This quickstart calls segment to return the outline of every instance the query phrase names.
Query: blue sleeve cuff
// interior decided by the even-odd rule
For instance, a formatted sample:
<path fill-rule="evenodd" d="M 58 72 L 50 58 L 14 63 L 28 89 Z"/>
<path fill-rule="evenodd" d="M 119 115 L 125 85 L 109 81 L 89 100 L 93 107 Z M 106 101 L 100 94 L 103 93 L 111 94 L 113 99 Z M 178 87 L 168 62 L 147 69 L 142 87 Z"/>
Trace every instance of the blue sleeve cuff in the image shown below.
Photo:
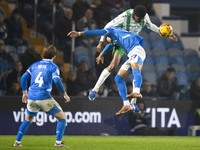
<path fill-rule="evenodd" d="M 108 43 L 104 49 L 103 48 L 102 54 L 104 55 L 111 50 L 112 50 L 112 49 L 114 46 L 114 44 L 112 43 L 109 44 Z"/>
<path fill-rule="evenodd" d="M 31 75 L 27 72 L 25 72 L 21 78 L 21 82 L 22 90 L 25 91 L 27 90 L 27 80 L 30 76 Z"/>
<path fill-rule="evenodd" d="M 65 90 L 61 81 L 60 78 L 56 77 L 57 78 L 53 78 L 54 82 L 59 90 L 64 94 L 65 92 Z"/>

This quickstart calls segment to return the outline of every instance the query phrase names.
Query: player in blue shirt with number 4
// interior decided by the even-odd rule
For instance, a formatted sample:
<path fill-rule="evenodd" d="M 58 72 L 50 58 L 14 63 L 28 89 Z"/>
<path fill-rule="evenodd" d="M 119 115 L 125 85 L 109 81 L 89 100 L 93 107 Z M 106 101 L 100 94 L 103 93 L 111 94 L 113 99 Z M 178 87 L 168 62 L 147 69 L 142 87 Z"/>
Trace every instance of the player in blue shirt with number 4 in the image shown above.
<path fill-rule="evenodd" d="M 16 140 L 14 144 L 15 147 L 22 147 L 21 142 L 22 137 L 23 137 L 34 118 L 37 114 L 39 110 L 43 110 L 48 115 L 52 115 L 58 119 L 58 121 L 56 131 L 56 141 L 54 145 L 56 147 L 68 147 L 62 142 L 61 141 L 65 130 L 66 124 L 66 117 L 61 107 L 60 106 L 51 95 L 50 93 L 52 89 L 52 80 L 53 80 L 57 87 L 63 94 L 66 103 L 70 101 L 70 97 L 67 94 L 64 88 L 59 76 L 60 72 L 57 65 L 53 62 L 53 60 L 56 56 L 56 50 L 55 46 L 51 45 L 47 46 L 45 46 L 43 50 L 42 55 L 44 59 L 35 63 L 31 65 L 28 69 L 23 75 L 21 79 L 21 83 L 23 92 L 22 101 L 23 103 L 27 103 L 27 115 L 25 120 L 21 125 L 18 132 Z M 28 92 L 27 91 L 27 79 L 30 78 L 31 76 L 31 83 Z"/>

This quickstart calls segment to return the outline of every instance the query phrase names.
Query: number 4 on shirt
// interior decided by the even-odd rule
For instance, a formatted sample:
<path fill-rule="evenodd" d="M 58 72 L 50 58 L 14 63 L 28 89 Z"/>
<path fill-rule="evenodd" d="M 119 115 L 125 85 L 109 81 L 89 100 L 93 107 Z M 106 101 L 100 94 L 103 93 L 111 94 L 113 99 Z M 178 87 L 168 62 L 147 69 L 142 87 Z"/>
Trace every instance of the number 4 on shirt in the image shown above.
<path fill-rule="evenodd" d="M 41 77 L 42 72 L 39 72 L 39 73 L 36 78 L 35 81 L 35 83 L 39 83 L 39 87 L 41 87 L 44 82 L 43 79 L 43 77 Z"/>

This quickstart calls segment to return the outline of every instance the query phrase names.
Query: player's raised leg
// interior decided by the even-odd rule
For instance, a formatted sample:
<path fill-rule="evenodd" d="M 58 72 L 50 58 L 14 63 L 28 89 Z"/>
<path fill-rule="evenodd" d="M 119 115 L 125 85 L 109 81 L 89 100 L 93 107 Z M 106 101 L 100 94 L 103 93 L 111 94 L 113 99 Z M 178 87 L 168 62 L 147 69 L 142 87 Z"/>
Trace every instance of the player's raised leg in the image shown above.
<path fill-rule="evenodd" d="M 134 77 L 133 83 L 135 86 L 135 88 L 134 88 L 132 93 L 126 96 L 128 98 L 140 98 L 138 99 L 142 98 L 142 96 L 140 92 L 140 88 L 142 83 L 142 78 L 141 73 L 139 69 L 133 69 L 133 72 L 132 70 Z"/>
<path fill-rule="evenodd" d="M 99 90 L 100 87 L 105 81 L 111 73 L 113 71 L 117 68 L 120 62 L 122 55 L 119 53 L 114 53 L 113 59 L 112 60 L 109 66 L 103 70 L 96 84 L 92 90 L 90 91 L 89 96 L 88 95 L 89 100 L 94 101 L 96 96 L 96 94 Z"/>
<path fill-rule="evenodd" d="M 142 82 L 142 77 L 141 72 L 143 64 L 143 62 L 146 56 L 145 52 L 144 51 L 144 55 L 138 56 L 138 54 L 130 54 L 130 61 L 131 65 L 132 73 L 134 77 L 132 82 L 133 86 L 134 86 L 133 91 L 132 93 L 126 96 L 126 97 L 130 99 L 133 98 L 142 98 L 142 96 L 140 92 L 140 90 Z M 139 49 L 144 49 L 141 47 L 139 47 Z M 137 46 L 136 49 L 137 51 Z"/>
<path fill-rule="evenodd" d="M 32 122 L 34 118 L 34 116 L 27 115 L 26 118 L 26 120 L 21 124 L 19 129 L 18 132 L 16 140 L 14 144 L 14 147 L 22 147 L 21 142 L 22 139 L 27 130 Z M 34 115 L 36 115 L 35 113 Z"/>

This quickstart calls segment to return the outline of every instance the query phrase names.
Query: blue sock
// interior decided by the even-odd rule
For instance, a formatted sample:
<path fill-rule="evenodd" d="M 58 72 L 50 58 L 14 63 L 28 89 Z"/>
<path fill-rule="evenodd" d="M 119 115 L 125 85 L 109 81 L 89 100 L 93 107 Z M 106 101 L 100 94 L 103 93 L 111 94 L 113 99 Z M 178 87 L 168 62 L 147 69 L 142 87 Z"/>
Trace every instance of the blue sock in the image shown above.
<path fill-rule="evenodd" d="M 134 78 L 134 82 L 135 88 L 141 88 L 142 80 L 142 78 L 141 73 L 139 69 L 133 69 L 132 71 Z"/>
<path fill-rule="evenodd" d="M 123 100 L 124 101 L 129 99 L 126 98 L 127 94 L 127 89 L 126 85 L 124 81 L 124 78 L 117 74 L 115 77 L 115 81 L 118 87 L 118 89 L 119 93 Z"/>
<path fill-rule="evenodd" d="M 22 138 L 26 132 L 31 123 L 26 120 L 21 124 L 21 125 L 18 132 L 17 136 L 16 141 L 21 141 Z"/>
<path fill-rule="evenodd" d="M 57 124 L 56 133 L 56 141 L 61 141 L 65 130 L 66 124 L 66 120 L 64 119 L 59 119 Z"/>

